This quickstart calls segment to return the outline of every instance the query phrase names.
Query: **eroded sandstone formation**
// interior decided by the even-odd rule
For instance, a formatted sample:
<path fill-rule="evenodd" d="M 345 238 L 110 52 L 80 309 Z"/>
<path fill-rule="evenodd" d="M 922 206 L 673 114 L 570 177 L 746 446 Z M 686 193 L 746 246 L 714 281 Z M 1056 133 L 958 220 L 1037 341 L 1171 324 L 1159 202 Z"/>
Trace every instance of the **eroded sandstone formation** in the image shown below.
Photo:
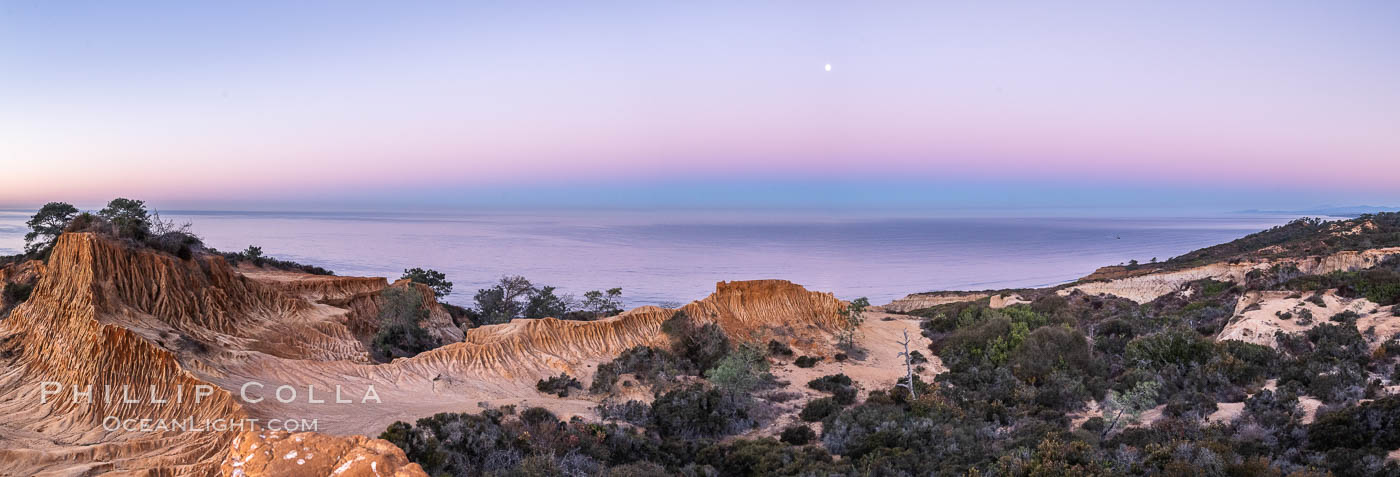
<path fill-rule="evenodd" d="M 546 404 L 563 414 L 592 413 L 596 401 L 544 398 L 532 387 L 538 378 L 564 372 L 589 380 L 592 368 L 633 346 L 667 344 L 661 325 L 678 311 L 648 306 L 596 321 L 520 320 L 461 332 L 424 286 L 375 278 L 320 276 L 234 267 L 213 254 L 186 259 L 88 234 L 66 234 L 59 239 L 48 264 L 27 265 L 27 272 L 39 278 L 31 297 L 0 324 L 0 474 L 157 473 L 163 475 L 327 475 L 423 475 L 387 442 L 369 439 L 395 420 L 412 420 L 439 412 L 472 412 L 482 403 Z M 699 321 L 717 323 L 734 339 L 764 342 L 773 338 L 806 350 L 829 350 L 843 303 L 830 294 L 808 291 L 788 281 L 719 282 L 713 295 L 679 309 Z M 379 365 L 369 361 L 364 339 L 376 330 L 382 290 L 389 287 L 410 287 L 423 295 L 432 312 L 421 324 L 450 345 Z M 314 387 L 324 400 L 342 387 L 355 403 L 331 406 L 308 399 L 247 401 L 240 391 L 251 381 L 267 392 L 280 386 Z M 246 421 L 290 416 L 323 423 L 316 432 L 280 433 Z M 103 427 L 109 419 L 167 423 L 149 433 Z M 211 430 L 208 422 L 245 422 L 249 429 Z M 103 389 L 125 390 L 127 399 L 104 400 Z M 378 391 L 374 402 L 358 400 L 369 387 Z M 191 423 L 199 430 L 169 425 L 177 421 Z M 90 385 L 95 399 L 81 398 Z"/>
<path fill-rule="evenodd" d="M 987 292 L 973 292 L 943 291 L 911 294 L 881 306 L 884 311 L 895 313 L 902 313 L 945 304 L 980 300 L 991 295 Z"/>
<path fill-rule="evenodd" d="M 6 475 L 29 475 L 43 472 L 61 475 L 87 475 L 103 473 L 158 473 L 162 475 L 216 475 L 236 434 L 211 430 L 250 417 L 230 392 L 200 378 L 179 357 L 180 340 L 161 336 L 178 336 L 195 343 L 209 355 L 218 355 L 227 347 L 256 341 L 256 332 L 282 316 L 294 316 L 314 307 L 234 273 L 217 256 L 185 261 L 152 251 L 136 251 L 90 234 L 62 235 L 32 295 L 0 323 L 0 454 L 0 465 Z M 214 369 L 208 362 L 187 355 L 196 368 Z M 332 441 L 348 438 L 327 436 Z"/>

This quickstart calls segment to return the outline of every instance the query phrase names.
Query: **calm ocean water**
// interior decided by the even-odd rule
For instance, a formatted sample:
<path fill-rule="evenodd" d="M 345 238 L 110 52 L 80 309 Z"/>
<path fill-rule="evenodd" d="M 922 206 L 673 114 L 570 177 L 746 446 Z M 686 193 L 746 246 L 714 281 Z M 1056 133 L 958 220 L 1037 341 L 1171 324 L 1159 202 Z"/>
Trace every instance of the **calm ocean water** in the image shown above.
<path fill-rule="evenodd" d="M 193 231 L 219 250 L 234 251 L 255 243 L 273 257 L 323 266 L 339 274 L 398 277 L 404 268 L 421 266 L 444 271 L 457 287 L 449 302 L 470 306 L 474 291 L 509 273 L 577 295 L 589 290 L 622 287 L 629 306 L 696 300 L 709 294 L 717 281 L 775 278 L 785 279 L 845 298 L 868 296 L 877 305 L 913 292 L 950 289 L 979 289 L 1053 285 L 1078 278 L 1101 266 L 1136 260 L 1162 259 L 1229 240 L 1288 221 L 1287 217 L 1240 216 L 1177 218 L 867 218 L 847 216 L 608 212 L 452 214 L 212 212 L 163 213 L 166 219 L 193 223 Z M 22 248 L 23 222 L 31 212 L 0 211 L 0 254 L 16 253 Z"/>

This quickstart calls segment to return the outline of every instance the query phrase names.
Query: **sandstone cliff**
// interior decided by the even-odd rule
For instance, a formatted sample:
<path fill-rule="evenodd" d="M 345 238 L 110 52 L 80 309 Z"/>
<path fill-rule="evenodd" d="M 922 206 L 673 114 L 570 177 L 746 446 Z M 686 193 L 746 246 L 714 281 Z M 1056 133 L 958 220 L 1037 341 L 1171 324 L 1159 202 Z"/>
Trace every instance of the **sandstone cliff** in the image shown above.
<path fill-rule="evenodd" d="M 987 292 L 969 292 L 946 291 L 942 292 L 932 292 L 911 294 L 880 307 L 885 311 L 895 313 L 904 313 L 920 309 L 946 304 L 980 300 L 991 295 Z"/>
<path fill-rule="evenodd" d="M 315 306 L 240 276 L 216 256 L 184 261 L 151 251 L 133 250 L 90 234 L 62 235 L 30 298 L 0 323 L 0 463 L 0 473 L 7 475 L 53 474 L 154 473 L 165 475 L 217 475 L 235 434 L 208 430 L 211 422 L 238 422 L 249 415 L 230 393 L 201 378 L 194 369 L 213 369 L 212 359 L 243 343 L 276 351 L 265 335 L 280 318 L 307 312 Z M 187 427 L 172 427 L 182 421 Z"/>
<path fill-rule="evenodd" d="M 1392 256 L 1400 255 L 1400 248 L 1393 247 L 1360 251 L 1348 251 L 1322 256 L 1241 261 L 1236 263 L 1222 262 L 1176 271 L 1133 276 L 1118 279 L 1083 283 L 1060 290 L 1062 296 L 1077 290 L 1090 294 L 1109 294 L 1145 303 L 1167 294 L 1181 290 L 1187 283 L 1206 278 L 1243 284 L 1251 271 L 1264 272 L 1276 266 L 1294 266 L 1300 274 L 1323 274 L 1335 271 L 1353 271 L 1372 267 Z"/>

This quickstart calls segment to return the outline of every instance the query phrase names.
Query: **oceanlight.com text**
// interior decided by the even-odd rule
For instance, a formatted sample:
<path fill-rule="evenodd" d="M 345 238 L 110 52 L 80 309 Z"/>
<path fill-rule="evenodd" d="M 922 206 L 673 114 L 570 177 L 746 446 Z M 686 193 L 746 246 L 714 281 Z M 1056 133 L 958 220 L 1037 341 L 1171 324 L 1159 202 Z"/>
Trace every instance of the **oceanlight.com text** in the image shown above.
<path fill-rule="evenodd" d="M 107 416 L 102 421 L 102 428 L 107 431 L 142 432 L 167 432 L 171 431 L 192 432 L 236 432 L 256 430 L 267 430 L 292 432 L 317 431 L 319 423 L 317 419 L 272 419 L 240 418 L 196 419 L 192 416 L 181 419 L 151 418 L 121 418 L 114 416 Z"/>

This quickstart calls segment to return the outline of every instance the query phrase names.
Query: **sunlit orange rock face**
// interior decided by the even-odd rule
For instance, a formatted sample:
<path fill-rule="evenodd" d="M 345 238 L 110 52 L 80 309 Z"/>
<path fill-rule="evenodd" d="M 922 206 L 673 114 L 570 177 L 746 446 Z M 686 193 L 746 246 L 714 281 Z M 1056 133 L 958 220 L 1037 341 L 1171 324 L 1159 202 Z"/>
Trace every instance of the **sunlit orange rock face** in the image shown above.
<path fill-rule="evenodd" d="M 247 413 L 228 391 L 203 380 L 192 368 L 215 369 L 216 360 L 204 360 L 180 353 L 188 343 L 208 341 L 200 348 L 218 348 L 239 338 L 255 347 L 268 341 L 263 333 L 276 328 L 274 317 L 294 315 L 314 307 L 235 273 L 218 256 L 185 261 L 151 251 L 132 251 L 123 245 L 89 234 L 62 235 L 31 297 L 0 322 L 0 446 L 0 470 L 7 475 L 54 474 L 147 473 L 182 475 L 217 475 L 236 435 L 230 432 L 157 429 L 150 432 L 130 431 L 108 423 L 137 420 L 205 422 L 246 418 Z M 321 436 L 324 446 L 349 451 L 365 447 L 363 437 Z M 414 475 L 399 450 L 397 456 L 385 458 L 383 465 L 399 463 L 406 475 Z M 105 399 L 103 389 L 121 389 L 129 390 L 125 398 Z M 45 397 L 45 382 L 55 383 L 62 391 Z M 207 389 L 209 394 L 193 399 L 196 389 Z M 92 387 L 93 397 L 73 396 Z M 312 472 L 267 475 L 326 475 Z M 398 449 L 377 449 L 376 454 L 392 453 Z"/>
<path fill-rule="evenodd" d="M 0 321 L 0 475 L 90 475 L 107 473 L 161 475 L 424 475 L 421 469 L 389 442 L 372 438 L 395 420 L 412 420 L 439 412 L 474 412 L 480 403 L 530 403 L 577 415 L 592 412 L 597 403 L 584 398 L 557 399 L 537 393 L 534 381 L 564 371 L 588 380 L 591 368 L 634 346 L 668 344 L 661 325 L 678 310 L 643 307 L 597 321 L 523 320 L 466 330 L 457 327 L 424 286 L 375 278 L 322 276 L 233 267 L 216 255 L 200 255 L 187 260 L 90 234 L 67 234 L 59 238 L 49 262 L 0 268 L 0 277 L 39 277 L 31 297 Z M 811 292 L 786 281 L 719 282 L 713 295 L 679 309 L 699 321 L 717 323 L 735 339 L 761 341 L 776 339 L 804 350 L 829 350 L 843 303 L 828 293 Z M 411 287 L 424 295 L 430 313 L 419 324 L 447 345 L 414 357 L 376 365 L 364 346 L 376 330 L 382 291 L 389 287 Z M 278 385 L 313 386 L 327 395 L 339 383 L 376 387 L 383 402 L 343 407 L 307 403 L 247 402 L 240 398 L 240 385 L 249 381 Z M 137 430 L 109 426 L 110 421 L 266 422 L 268 417 L 294 417 L 321 421 L 318 432 L 282 432 L 255 424 L 228 430 L 162 428 Z M 101 390 L 129 388 L 131 401 L 103 399 Z M 96 399 L 83 399 L 80 393 L 90 385 Z"/>
<path fill-rule="evenodd" d="M 320 476 L 410 477 L 424 475 L 420 466 L 407 461 L 402 451 L 387 441 L 380 439 L 369 439 L 363 436 L 337 437 L 308 432 L 291 434 L 280 431 L 248 431 L 236 437 L 220 469 L 224 475 L 238 475 L 251 477 L 295 475 Z"/>

